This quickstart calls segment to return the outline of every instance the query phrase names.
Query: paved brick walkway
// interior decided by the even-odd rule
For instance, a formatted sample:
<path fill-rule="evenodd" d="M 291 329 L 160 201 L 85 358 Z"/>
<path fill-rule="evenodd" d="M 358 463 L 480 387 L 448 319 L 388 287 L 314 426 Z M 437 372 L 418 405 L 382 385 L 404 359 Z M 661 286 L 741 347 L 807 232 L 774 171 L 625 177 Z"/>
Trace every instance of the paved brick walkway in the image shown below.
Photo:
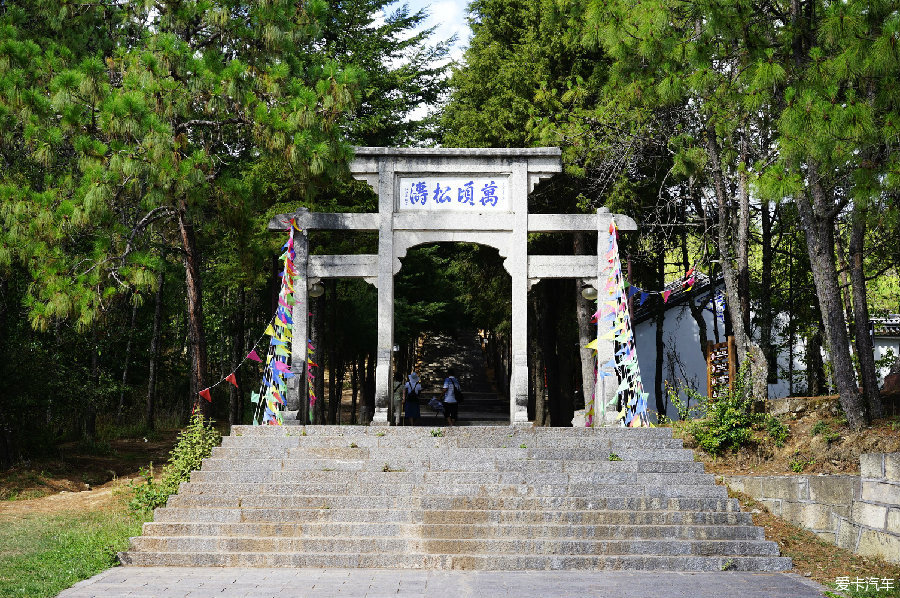
<path fill-rule="evenodd" d="M 344 569 L 293 569 L 118 567 L 106 571 L 61 593 L 58 598 L 248 598 L 365 597 L 492 598 L 496 597 L 591 598 L 822 598 L 822 587 L 794 574 L 725 572 L 702 573 L 650 572 L 519 571 L 513 572 Z"/>

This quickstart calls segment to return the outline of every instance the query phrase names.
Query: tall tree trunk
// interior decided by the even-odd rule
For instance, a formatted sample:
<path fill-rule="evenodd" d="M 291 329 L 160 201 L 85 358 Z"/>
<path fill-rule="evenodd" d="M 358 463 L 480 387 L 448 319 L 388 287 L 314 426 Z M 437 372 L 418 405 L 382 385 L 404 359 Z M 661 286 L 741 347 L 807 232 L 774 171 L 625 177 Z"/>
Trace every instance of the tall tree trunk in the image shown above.
<path fill-rule="evenodd" d="M 664 360 L 665 356 L 664 343 L 664 327 L 666 306 L 661 295 L 659 295 L 655 316 L 655 343 L 656 349 L 655 372 L 655 380 L 654 389 L 657 414 L 666 415 L 667 409 L 667 404 L 663 380 Z M 657 274 L 658 288 L 664 289 L 665 281 L 665 250 L 661 247 L 657 252 Z"/>
<path fill-rule="evenodd" d="M 529 419 L 534 422 L 534 426 L 546 426 L 546 391 L 544 382 L 546 368 L 543 338 L 541 332 L 541 313 L 544 308 L 543 301 L 544 288 L 541 282 L 530 294 L 528 322 L 529 384 L 529 399 L 528 403 Z"/>
<path fill-rule="evenodd" d="M 368 425 L 374 416 L 375 404 L 375 385 L 376 363 L 376 355 L 374 351 L 368 354 L 366 366 L 366 372 L 364 388 L 364 395 L 366 407 L 366 414 L 363 423 Z"/>
<path fill-rule="evenodd" d="M 165 271 L 162 267 L 157 275 L 157 288 L 154 301 L 154 316 L 151 340 L 149 361 L 148 389 L 145 410 L 145 425 L 149 431 L 155 428 L 155 411 L 157 388 L 158 362 L 161 328 L 162 306 L 164 277 Z"/>
<path fill-rule="evenodd" d="M 4 402 L 0 401 L 0 470 L 4 470 L 10 467 L 19 460 L 19 453 L 17 441 L 3 407 Z M 9 324 L 7 299 L 9 291 L 9 286 L 7 277 L 0 276 L 0 358 L 5 358 L 7 347 L 3 344 L 9 342 L 8 322 Z"/>
<path fill-rule="evenodd" d="M 759 299 L 759 311 L 758 315 L 760 348 L 766 360 L 767 366 L 767 383 L 773 384 L 778 382 L 777 367 L 777 359 L 772 340 L 772 326 L 773 322 L 772 303 L 773 282 L 771 274 L 773 267 L 772 220 L 769 200 L 763 200 L 761 207 L 761 248 L 762 252 L 761 283 L 761 291 Z"/>
<path fill-rule="evenodd" d="M 854 318 L 854 313 L 851 283 L 849 273 L 850 267 L 847 255 L 844 246 L 840 231 L 836 228 L 834 236 L 835 242 L 835 250 L 838 268 L 838 274 L 841 291 L 841 296 L 845 317 L 845 321 L 848 326 L 853 326 Z M 851 355 L 855 347 L 851 346 Z"/>
<path fill-rule="evenodd" d="M 124 400 L 129 366 L 131 354 L 132 343 L 135 330 L 135 326 L 137 310 L 137 303 L 132 296 L 132 305 L 130 321 L 127 337 L 122 376 L 121 383 L 120 393 L 117 411 L 117 422 L 121 423 L 121 419 L 124 411 Z"/>
<path fill-rule="evenodd" d="M 586 300 L 582 295 L 580 289 L 577 284 L 575 290 L 576 312 L 577 319 L 582 391 L 585 401 L 589 401 L 593 392 L 594 382 L 594 361 L 592 350 L 585 348 L 596 336 L 597 328 L 591 322 L 591 317 L 597 310 L 597 303 Z M 588 255 L 589 250 L 587 240 L 587 233 L 577 231 L 574 235 L 573 250 L 576 255 Z"/>
<path fill-rule="evenodd" d="M 202 284 L 200 272 L 200 254 L 193 225 L 188 219 L 186 203 L 182 200 L 178 214 L 179 231 L 181 238 L 186 279 L 187 311 L 189 335 L 189 341 L 191 348 L 191 400 L 205 418 L 209 418 L 211 411 L 211 402 L 205 400 L 197 393 L 207 387 L 206 380 L 208 361 L 205 333 L 203 319 L 202 292 Z"/>
<path fill-rule="evenodd" d="M 749 344 L 748 330 L 745 328 L 740 291 L 740 282 L 741 256 L 735 256 L 729 232 L 740 226 L 733 217 L 733 202 L 728 192 L 720 156 L 720 150 L 713 125 L 708 122 L 706 143 L 713 183 L 718 209 L 718 245 L 720 261 L 723 271 L 726 293 L 726 303 L 730 318 L 730 324 L 735 341 L 738 360 L 741 364 L 745 360 Z M 743 196 L 745 191 L 742 183 L 740 192 Z"/>
<path fill-rule="evenodd" d="M 741 153 L 738 178 L 738 216 L 736 245 L 735 249 L 738 287 L 738 294 L 740 301 L 740 309 L 742 326 L 746 341 L 746 348 L 749 352 L 751 340 L 750 280 L 749 265 L 749 243 L 750 221 L 749 198 L 750 193 L 747 166 L 748 161 L 747 136 L 745 132 L 741 137 Z"/>
<path fill-rule="evenodd" d="M 332 424 L 339 423 L 336 419 L 340 404 L 343 379 L 343 364 L 339 364 L 341 360 L 338 355 L 339 349 L 337 341 L 337 279 L 326 279 L 325 284 L 327 301 L 328 321 L 328 348 L 328 357 L 329 383 L 328 404 L 327 423 Z"/>
<path fill-rule="evenodd" d="M 543 360 L 542 392 L 536 396 L 536 421 L 543 425 L 561 425 L 558 419 L 553 417 L 559 410 L 561 381 L 560 377 L 559 348 L 557 341 L 559 334 L 558 310 L 559 285 L 560 281 L 552 279 L 540 282 L 540 291 L 536 294 L 538 317 L 538 330 Z"/>
<path fill-rule="evenodd" d="M 232 349 L 231 370 L 236 374 L 237 386 L 229 385 L 229 424 L 234 425 L 242 424 L 243 410 L 243 380 L 239 367 L 245 356 L 245 320 L 246 292 L 242 285 L 238 292 L 234 321 L 234 327 L 232 331 Z"/>
<path fill-rule="evenodd" d="M 699 344 L 699 348 L 705 361 L 707 352 L 708 332 L 707 326 L 704 314 L 704 308 L 702 304 L 698 305 L 696 300 L 699 295 L 698 290 L 690 290 L 691 299 L 688 303 L 689 310 L 698 328 Z M 690 263 L 687 242 L 687 230 L 681 239 L 681 245 L 682 263 L 686 272 L 693 265 Z M 695 277 L 698 274 L 694 273 Z"/>
<path fill-rule="evenodd" d="M 323 346 L 324 308 L 323 310 L 324 296 L 310 298 L 311 325 L 311 332 L 310 337 L 315 348 L 314 362 L 318 364 L 313 371 L 315 376 L 312 386 L 316 400 L 312 408 L 312 422 L 318 425 L 325 424 L 325 367 L 326 350 Z"/>
<path fill-rule="evenodd" d="M 91 378 L 95 391 L 88 396 L 83 416 L 82 429 L 82 440 L 88 444 L 93 444 L 96 440 L 96 427 L 97 407 L 96 403 L 97 399 L 96 393 L 100 386 L 100 365 L 99 360 L 100 352 L 99 339 L 97 329 L 97 325 L 96 321 L 92 327 L 92 333 L 93 345 L 91 353 Z"/>
<path fill-rule="evenodd" d="M 357 424 L 357 407 L 359 387 L 360 373 L 361 368 L 358 359 L 354 358 L 350 365 L 351 373 L 351 398 L 350 421 L 351 426 Z"/>
<path fill-rule="evenodd" d="M 797 207 L 804 225 L 810 262 L 818 300 L 823 319 L 825 338 L 831 360 L 835 383 L 840 396 L 840 402 L 849 425 L 854 430 L 860 430 L 868 421 L 865 406 L 857 388 L 850 354 L 846 323 L 841 305 L 841 298 L 834 253 L 834 221 L 833 202 L 829 201 L 819 179 L 818 165 L 811 160 L 809 164 L 809 196 L 805 193 L 796 198 Z"/>
<path fill-rule="evenodd" d="M 854 315 L 854 327 L 856 350 L 859 363 L 865 401 L 869 408 L 870 416 L 874 419 L 883 417 L 884 413 L 877 380 L 877 373 L 875 365 L 873 341 L 869 331 L 869 315 L 866 298 L 866 286 L 864 256 L 865 236 L 867 221 L 867 209 L 865 204 L 857 203 L 854 207 L 849 248 L 850 256 L 850 275 Z"/>
<path fill-rule="evenodd" d="M 825 394 L 826 390 L 825 377 L 821 351 L 822 353 L 822 340 L 821 327 L 815 330 L 807 341 L 805 358 L 807 367 L 806 375 L 807 381 L 807 394 L 810 396 L 819 396 Z"/>
<path fill-rule="evenodd" d="M 560 316 L 564 313 L 571 313 L 572 299 L 572 291 L 578 292 L 579 285 L 573 280 L 557 280 L 558 291 L 556 297 L 558 302 L 564 302 L 557 308 L 557 351 L 556 355 L 558 388 L 556 401 L 551 403 L 551 425 L 557 427 L 571 427 L 574 414 L 573 403 L 574 390 L 581 387 L 581 379 L 579 351 L 572 344 L 577 338 L 572 335 L 568 326 L 559 326 Z M 576 361 L 578 365 L 576 377 Z"/>

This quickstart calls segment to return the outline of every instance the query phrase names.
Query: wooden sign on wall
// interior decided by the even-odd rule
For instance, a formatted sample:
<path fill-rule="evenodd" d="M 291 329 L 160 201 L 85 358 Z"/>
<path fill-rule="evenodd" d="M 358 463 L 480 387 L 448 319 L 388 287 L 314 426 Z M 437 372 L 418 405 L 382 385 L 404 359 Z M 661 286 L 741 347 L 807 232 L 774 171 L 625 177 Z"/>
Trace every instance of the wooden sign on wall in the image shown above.
<path fill-rule="evenodd" d="M 715 344 L 711 342 L 707 342 L 707 396 L 711 399 L 716 399 L 726 387 L 730 389 L 736 376 L 736 361 L 734 337 L 728 336 L 727 342 Z"/>

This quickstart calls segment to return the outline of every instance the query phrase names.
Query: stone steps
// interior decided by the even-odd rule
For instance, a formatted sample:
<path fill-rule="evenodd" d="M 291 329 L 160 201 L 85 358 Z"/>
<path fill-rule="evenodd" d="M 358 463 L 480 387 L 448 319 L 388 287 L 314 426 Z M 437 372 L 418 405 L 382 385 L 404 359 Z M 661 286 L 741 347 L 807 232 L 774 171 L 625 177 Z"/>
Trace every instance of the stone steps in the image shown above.
<path fill-rule="evenodd" d="M 505 570 L 598 568 L 685 570 L 781 570 L 791 566 L 727 494 L 667 429 L 533 429 L 504 427 L 428 428 L 298 427 L 237 427 L 156 515 L 121 558 L 123 564 L 180 566 L 365 567 Z"/>
<path fill-rule="evenodd" d="M 419 535 L 430 540 L 456 540 L 460 538 L 477 538 L 481 540 L 512 539 L 582 540 L 589 539 L 618 540 L 686 540 L 763 540 L 764 536 L 761 528 L 750 525 L 725 527 L 721 525 L 678 524 L 656 525 L 588 524 L 582 521 L 577 524 L 527 523 L 517 522 L 513 525 L 499 525 L 492 523 L 432 523 L 421 529 L 423 522 L 393 522 L 255 523 L 245 521 L 230 523 L 194 523 L 178 522 L 170 523 L 159 521 L 144 524 L 143 531 L 144 536 L 192 536 L 214 536 L 231 538 L 241 536 L 279 538 L 383 537 L 387 536 L 412 537 Z"/>
<path fill-rule="evenodd" d="M 562 450 L 577 451 L 587 448 L 585 439 L 558 439 L 554 438 L 508 439 L 494 446 L 479 438 L 466 439 L 458 438 L 389 438 L 367 437 L 358 438 L 336 437 L 279 437 L 244 437 L 229 441 L 232 437 L 224 437 L 222 447 L 246 449 L 259 448 L 288 450 L 298 448 L 302 445 L 304 451 L 315 449 L 354 449 L 362 451 L 367 449 L 371 451 L 404 449 L 449 450 L 467 449 L 471 452 L 482 450 L 511 449 L 518 452 L 518 457 L 527 450 Z M 628 450 L 642 450 L 653 449 L 679 451 L 683 449 L 681 439 L 649 438 L 639 443 L 620 441 L 615 438 L 590 440 L 592 453 L 607 452 L 615 449 Z"/>
<path fill-rule="evenodd" d="M 265 471 L 230 471 L 197 471 L 192 473 L 190 480 L 197 483 L 257 483 L 290 484 L 335 483 L 367 486 L 372 485 L 428 484 L 433 487 L 445 485 L 463 486 L 478 485 L 518 485 L 527 484 L 541 487 L 547 485 L 663 485 L 671 482 L 672 474 L 666 473 L 619 472 L 592 472 L 576 473 L 554 472 L 496 472 L 484 471 L 462 472 L 374 471 L 351 472 L 347 471 L 309 471 L 287 470 Z M 678 473 L 678 486 L 708 485 L 714 482 L 714 475 L 701 473 Z"/>
<path fill-rule="evenodd" d="M 659 474 L 704 473 L 703 463 L 691 461 L 585 461 L 533 460 L 484 458 L 466 461 L 464 470 L 456 463 L 451 463 L 444 459 L 427 459 L 394 455 L 383 464 L 373 460 L 307 459 L 283 458 L 278 463 L 283 470 L 312 472 L 319 471 L 351 472 L 358 471 L 382 472 L 386 463 L 395 469 L 436 472 L 510 472 L 547 473 L 552 472 L 575 473 L 588 473 L 635 472 Z M 240 459 L 214 456 L 203 460 L 203 471 L 258 471 L 274 466 L 271 459 L 244 457 Z"/>
<path fill-rule="evenodd" d="M 541 511 L 561 509 L 576 511 L 583 510 L 619 510 L 623 511 L 670 510 L 677 512 L 739 512 L 739 507 L 736 499 L 711 498 L 674 498 L 618 495 L 614 497 L 540 496 L 423 496 L 414 501 L 407 496 L 366 496 L 349 493 L 341 496 L 320 494 L 304 495 L 245 495 L 178 494 L 169 498 L 168 506 L 156 511 L 176 507 L 185 509 L 244 508 L 270 509 L 276 512 L 283 509 L 337 510 L 358 509 L 363 505 L 371 509 L 415 509 L 452 511 L 531 510 Z"/>
<path fill-rule="evenodd" d="M 383 509 L 267 508 L 237 507 L 233 508 L 209 507 L 202 509 L 179 507 L 166 507 L 156 511 L 155 521 L 147 524 L 152 526 L 158 523 L 292 523 L 300 521 L 313 525 L 323 522 L 346 523 L 399 523 L 440 525 L 465 524 L 566 525 L 658 525 L 693 525 L 698 526 L 721 525 L 748 525 L 752 523 L 749 514 L 741 512 L 713 511 L 639 511 L 617 510 L 465 510 Z"/>
<path fill-rule="evenodd" d="M 547 460 L 585 462 L 609 462 L 609 456 L 612 452 L 624 461 L 693 461 L 693 454 L 688 449 L 653 449 L 610 447 L 585 449 L 576 451 L 572 449 L 526 449 L 505 447 L 490 449 L 441 448 L 441 446 L 415 449 L 415 457 L 428 462 L 439 462 L 448 467 L 455 464 L 483 459 L 518 460 L 525 462 L 529 460 Z M 308 459 L 312 460 L 335 459 L 352 461 L 369 460 L 382 464 L 396 458 L 403 458 L 403 449 L 411 447 L 379 448 L 352 448 L 348 447 L 323 447 L 293 448 L 273 447 L 269 448 L 231 447 L 218 448 L 212 456 L 218 458 L 243 459 Z M 454 460 L 448 460 L 447 450 L 453 450 Z"/>
<path fill-rule="evenodd" d="M 500 430 L 492 426 L 475 426 L 462 429 L 441 427 L 432 429 L 414 426 L 385 428 L 376 426 L 370 427 L 345 425 L 323 426 L 299 425 L 295 427 L 271 426 L 234 426 L 232 435 L 225 438 L 237 439 L 251 437 L 333 437 L 362 438 L 366 437 L 385 438 L 408 438 L 430 437 L 434 430 L 443 435 L 436 438 L 484 438 L 495 444 L 509 438 L 585 438 L 594 440 L 611 438 L 640 440 L 652 438 L 673 438 L 672 430 L 668 428 L 642 428 L 636 437 L 634 429 L 621 427 L 589 428 L 506 427 Z"/>
<path fill-rule="evenodd" d="M 604 570 L 683 571 L 779 571 L 791 568 L 791 558 L 772 556 L 701 556 L 695 555 L 673 556 L 647 555 L 575 555 L 559 554 L 537 555 L 488 555 L 444 554 L 440 555 L 376 553 L 295 553 L 281 554 L 272 552 L 226 553 L 188 553 L 132 552 L 122 556 L 123 564 L 142 566 L 227 567 L 354 568 L 419 569 L 447 570 L 451 569 L 497 571 L 524 570 Z"/>
<path fill-rule="evenodd" d="M 358 536 L 350 538 L 323 537 L 219 536 L 141 536 L 133 539 L 132 550 L 151 552 L 277 552 L 370 553 L 374 552 L 397 553 L 421 552 L 427 554 L 551 554 L 616 555 L 648 554 L 653 555 L 686 555 L 717 556 L 739 554 L 746 556 L 778 556 L 777 544 L 752 540 L 683 540 L 629 539 L 625 540 L 539 539 L 434 539 L 415 537 Z"/>
<path fill-rule="evenodd" d="M 474 484 L 439 485 L 425 490 L 436 495 L 469 497 L 481 494 L 506 496 L 553 497 L 580 496 L 588 497 L 645 496 L 649 497 L 726 498 L 728 493 L 724 487 L 712 485 L 673 485 L 659 486 L 638 484 L 634 485 L 618 484 L 543 484 L 537 487 L 524 484 Z M 244 483 L 190 482 L 180 484 L 179 494 L 231 495 L 245 496 L 255 494 L 270 495 L 341 494 L 359 490 L 366 496 L 396 496 L 411 497 L 420 493 L 420 484 L 387 482 L 367 485 L 363 488 L 351 481 L 341 482 L 274 483 L 268 482 Z"/>

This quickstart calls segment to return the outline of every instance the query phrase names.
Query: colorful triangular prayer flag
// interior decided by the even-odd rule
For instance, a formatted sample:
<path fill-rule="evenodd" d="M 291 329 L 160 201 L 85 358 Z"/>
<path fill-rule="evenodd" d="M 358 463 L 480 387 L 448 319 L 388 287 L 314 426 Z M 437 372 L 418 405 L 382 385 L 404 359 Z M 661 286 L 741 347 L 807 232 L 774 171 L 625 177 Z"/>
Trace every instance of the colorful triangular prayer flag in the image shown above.
<path fill-rule="evenodd" d="M 202 390 L 197 394 L 202 397 L 209 402 L 211 402 L 211 397 L 210 388 L 207 388 Z"/>

